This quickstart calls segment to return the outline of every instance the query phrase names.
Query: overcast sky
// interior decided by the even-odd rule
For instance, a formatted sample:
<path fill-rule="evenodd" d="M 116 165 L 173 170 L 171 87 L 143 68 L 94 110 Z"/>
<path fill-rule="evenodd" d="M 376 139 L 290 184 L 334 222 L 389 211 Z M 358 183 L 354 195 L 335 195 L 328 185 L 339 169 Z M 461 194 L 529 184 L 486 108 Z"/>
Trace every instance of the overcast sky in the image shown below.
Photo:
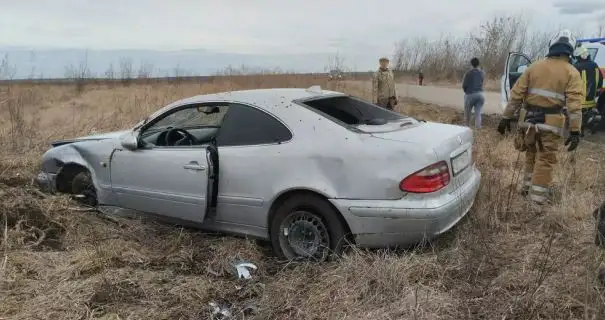
<path fill-rule="evenodd" d="M 7 0 L 0 13 L 0 46 L 21 46 L 32 48 L 138 49 L 168 50 L 201 49 L 232 53 L 276 54 L 341 52 L 345 55 L 351 52 L 362 52 L 373 55 L 391 55 L 396 41 L 405 37 L 421 35 L 436 37 L 443 33 L 462 35 L 477 27 L 480 21 L 499 13 L 523 13 L 530 18 L 535 26 L 555 28 L 559 26 L 588 30 L 596 28 L 598 21 L 605 22 L 605 0 L 434 0 L 428 1 L 408 0 L 144 0 Z"/>
<path fill-rule="evenodd" d="M 360 50 L 371 49 L 389 54 L 396 40 L 409 35 L 421 35 L 436 36 L 443 32 L 463 34 L 476 26 L 481 19 L 486 19 L 498 12 L 526 12 L 536 24 L 560 24 L 594 26 L 605 11 L 605 0 L 584 1 L 580 0 L 435 0 L 428 1 L 408 0 L 380 0 L 372 1 L 350 0 L 105 0 L 18 0 L 5 4 L 0 12 L 0 45 L 60 47 L 85 47 L 91 49 L 125 49 L 129 48 L 170 50 L 175 49 L 206 49 L 229 52 L 248 53 L 282 53 L 323 52 L 340 48 Z"/>

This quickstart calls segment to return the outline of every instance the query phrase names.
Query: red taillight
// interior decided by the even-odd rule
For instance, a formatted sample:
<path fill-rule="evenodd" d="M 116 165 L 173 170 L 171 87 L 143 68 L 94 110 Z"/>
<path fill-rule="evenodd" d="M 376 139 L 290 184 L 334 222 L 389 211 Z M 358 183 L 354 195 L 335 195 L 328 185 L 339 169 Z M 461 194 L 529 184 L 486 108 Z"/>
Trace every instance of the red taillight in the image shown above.
<path fill-rule="evenodd" d="M 450 176 L 448 167 L 445 161 L 436 163 L 410 175 L 401 181 L 399 185 L 401 191 L 414 193 L 428 193 L 437 191 L 447 186 L 450 180 Z"/>

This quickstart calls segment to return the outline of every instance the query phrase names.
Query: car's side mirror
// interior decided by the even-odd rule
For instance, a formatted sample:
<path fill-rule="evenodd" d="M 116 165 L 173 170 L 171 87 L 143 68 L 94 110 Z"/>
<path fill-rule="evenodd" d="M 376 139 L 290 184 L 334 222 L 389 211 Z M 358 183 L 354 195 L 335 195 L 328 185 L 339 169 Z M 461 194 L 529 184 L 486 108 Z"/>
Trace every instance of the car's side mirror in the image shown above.
<path fill-rule="evenodd" d="M 129 150 L 134 150 L 138 148 L 138 132 L 136 131 L 130 131 L 119 137 L 121 138 L 119 138 L 121 146 Z"/>

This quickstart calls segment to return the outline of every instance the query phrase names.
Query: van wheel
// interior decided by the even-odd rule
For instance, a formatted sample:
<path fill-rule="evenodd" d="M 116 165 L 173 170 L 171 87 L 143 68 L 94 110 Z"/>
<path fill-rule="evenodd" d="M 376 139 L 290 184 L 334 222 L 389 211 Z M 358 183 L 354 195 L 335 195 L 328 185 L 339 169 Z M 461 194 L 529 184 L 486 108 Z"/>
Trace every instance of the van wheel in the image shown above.
<path fill-rule="evenodd" d="M 277 209 L 271 223 L 271 240 L 274 251 L 281 257 L 291 260 L 302 260 L 325 261 L 332 255 L 342 253 L 345 243 L 345 228 L 334 208 L 325 200 L 317 196 L 309 194 L 293 196 L 284 201 Z"/>
<path fill-rule="evenodd" d="M 84 171 L 76 174 L 73 179 L 71 184 L 72 186 L 72 193 L 77 201 L 85 205 L 93 207 L 97 205 L 97 198 L 96 191 L 94 187 L 90 173 L 86 171 Z"/>

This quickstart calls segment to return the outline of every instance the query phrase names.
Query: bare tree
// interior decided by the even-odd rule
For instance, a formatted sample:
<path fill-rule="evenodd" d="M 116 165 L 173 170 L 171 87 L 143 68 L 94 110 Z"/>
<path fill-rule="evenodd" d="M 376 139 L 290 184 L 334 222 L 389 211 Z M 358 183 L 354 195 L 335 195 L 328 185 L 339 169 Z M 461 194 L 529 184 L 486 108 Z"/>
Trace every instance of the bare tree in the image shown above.
<path fill-rule="evenodd" d="M 154 65 L 148 62 L 141 62 L 141 64 L 140 64 L 137 76 L 140 79 L 149 79 L 153 73 Z"/>
<path fill-rule="evenodd" d="M 83 58 L 77 65 L 71 64 L 65 68 L 65 78 L 72 79 L 75 83 L 75 88 L 77 93 L 81 93 L 84 89 L 86 81 L 92 77 L 91 71 L 88 65 L 88 50 L 86 50 Z"/>
<path fill-rule="evenodd" d="M 35 63 L 36 56 L 34 52 L 32 50 L 30 53 L 29 61 L 32 66 L 30 70 L 30 73 L 28 77 L 30 79 L 34 79 L 36 70 Z"/>
<path fill-rule="evenodd" d="M 326 72 L 329 72 L 333 70 L 337 70 L 343 72 L 347 71 L 345 65 L 345 59 L 342 55 L 337 52 L 333 56 L 329 56 L 328 63 L 324 68 Z"/>
<path fill-rule="evenodd" d="M 421 69 L 426 76 L 437 80 L 442 79 L 459 80 L 469 67 L 469 60 L 473 57 L 477 57 L 482 61 L 482 65 L 489 77 L 494 78 L 499 76 L 504 68 L 505 61 L 510 51 L 520 51 L 529 55 L 533 58 L 542 56 L 547 48 L 550 32 L 529 29 L 529 20 L 521 15 L 511 15 L 507 16 L 497 16 L 482 22 L 476 30 L 463 37 L 443 34 L 436 40 L 430 40 L 424 37 L 405 38 L 397 42 L 393 62 L 394 70 L 417 73 Z"/>
<path fill-rule="evenodd" d="M 115 74 L 113 62 L 112 64 L 111 62 L 108 68 L 105 72 L 104 74 L 106 79 L 110 80 L 114 80 L 115 78 Z"/>
<path fill-rule="evenodd" d="M 605 14 L 602 14 L 599 20 L 600 21 L 597 28 L 597 32 L 596 36 L 599 37 L 605 37 Z"/>
<path fill-rule="evenodd" d="M 17 71 L 16 66 L 10 64 L 9 56 L 10 55 L 6 54 L 5 55 L 0 62 L 0 80 L 10 80 L 14 79 L 15 76 Z"/>
<path fill-rule="evenodd" d="M 133 63 L 131 58 L 130 58 L 125 57 L 121 58 L 119 62 L 120 66 L 120 78 L 123 84 L 126 85 L 130 85 L 131 82 L 133 77 Z"/>

